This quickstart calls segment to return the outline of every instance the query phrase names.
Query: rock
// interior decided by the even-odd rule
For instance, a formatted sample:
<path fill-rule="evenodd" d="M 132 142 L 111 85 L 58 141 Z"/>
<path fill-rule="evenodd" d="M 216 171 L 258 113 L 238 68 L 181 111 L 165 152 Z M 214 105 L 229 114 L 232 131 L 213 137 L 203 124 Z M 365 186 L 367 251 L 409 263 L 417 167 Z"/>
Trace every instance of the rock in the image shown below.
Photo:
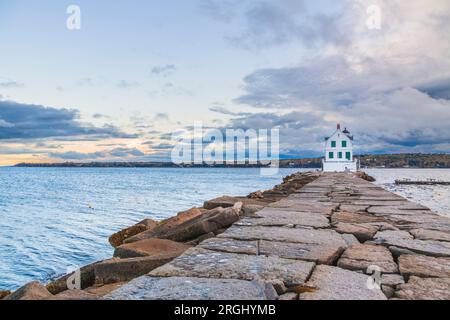
<path fill-rule="evenodd" d="M 394 246 L 390 246 L 389 249 L 391 252 L 394 258 L 396 259 L 400 256 L 404 254 L 415 254 L 414 252 L 406 249 L 399 248 Z"/>
<path fill-rule="evenodd" d="M 188 210 L 178 213 L 178 215 L 165 220 L 160 223 L 156 228 L 143 232 L 124 241 L 126 243 L 130 243 L 151 238 L 157 238 L 163 235 L 169 233 L 173 229 L 186 222 L 197 217 L 201 216 L 205 212 L 197 208 L 192 208 Z"/>
<path fill-rule="evenodd" d="M 259 249 L 258 246 L 258 241 L 247 241 L 223 238 L 214 238 L 206 241 L 199 245 L 200 248 L 216 251 L 256 255 L 258 254 L 258 248 L 260 255 L 272 256 L 281 258 L 301 260 L 318 263 L 319 264 L 333 264 L 342 253 L 346 247 L 345 245 L 337 243 L 337 244 L 330 243 L 316 244 L 312 243 L 308 244 L 302 243 L 295 243 L 271 241 L 267 241 L 263 240 L 259 241 Z"/>
<path fill-rule="evenodd" d="M 330 216 L 338 206 L 337 204 L 332 204 L 325 202 L 313 202 L 309 201 L 307 202 L 297 199 L 293 196 L 289 196 L 289 197 L 274 203 L 268 205 L 267 207 L 283 209 L 289 211 L 303 212 L 312 213 L 320 213 L 326 216 Z"/>
<path fill-rule="evenodd" d="M 416 238 L 414 239 L 424 240 L 428 240 L 443 241 L 450 242 L 450 232 L 445 232 L 432 230 L 420 229 L 413 229 L 415 230 L 410 230 L 410 233 Z"/>
<path fill-rule="evenodd" d="M 450 278 L 430 278 L 424 279 L 412 276 L 407 284 L 403 284 L 398 287 L 398 291 L 395 293 L 395 297 L 400 299 L 411 300 L 450 300 Z"/>
<path fill-rule="evenodd" d="M 210 233 L 203 235 L 191 241 L 185 243 L 190 246 L 195 246 L 208 239 L 213 238 L 217 235 L 211 231 Z"/>
<path fill-rule="evenodd" d="M 36 281 L 27 284 L 11 294 L 7 296 L 4 300 L 43 300 L 48 298 L 53 295 L 47 290 L 45 286 L 40 283 Z"/>
<path fill-rule="evenodd" d="M 148 257 L 121 259 L 115 258 L 101 262 L 95 266 L 95 270 L 96 284 L 108 284 L 129 281 L 140 276 L 144 275 L 157 268 L 171 261 L 174 258 L 169 256 L 154 257 L 150 256 Z"/>
<path fill-rule="evenodd" d="M 351 246 L 360 243 L 358 239 L 352 234 L 342 234 L 342 236 L 345 241 L 347 245 L 347 246 Z"/>
<path fill-rule="evenodd" d="M 356 176 L 366 181 L 371 182 L 375 182 L 376 180 L 375 178 L 362 171 L 357 171 L 359 172 L 355 173 Z"/>
<path fill-rule="evenodd" d="M 340 210 L 345 212 L 356 213 L 364 213 L 369 207 L 370 206 L 352 205 L 344 204 L 340 206 Z"/>
<path fill-rule="evenodd" d="M 243 212 L 242 212 L 241 216 L 246 217 L 250 217 L 254 216 L 255 213 L 265 208 L 261 205 L 244 205 L 242 209 Z"/>
<path fill-rule="evenodd" d="M 400 269 L 400 273 L 407 278 L 411 276 L 415 276 L 423 278 L 429 278 L 433 277 L 442 278 L 450 278 L 450 258 L 437 258 L 419 255 L 401 255 L 398 260 Z"/>
<path fill-rule="evenodd" d="M 392 255 L 388 249 L 382 246 L 362 244 L 358 244 L 348 248 L 343 254 L 339 260 L 337 265 L 341 268 L 356 271 L 366 272 L 370 266 L 378 266 L 381 270 L 382 273 L 395 273 L 399 271 L 397 265 L 394 261 Z"/>
<path fill-rule="evenodd" d="M 218 208 L 205 212 L 180 224 L 172 226 L 171 228 L 156 228 L 147 232 L 142 233 L 134 237 L 127 239 L 125 243 L 130 243 L 150 238 L 158 238 L 167 239 L 180 242 L 186 242 L 197 238 L 205 234 L 216 231 L 222 228 L 227 227 L 239 220 L 239 215 L 242 204 L 237 203 L 235 207 L 225 208 L 227 209 Z"/>
<path fill-rule="evenodd" d="M 358 224 L 373 223 L 382 222 L 386 222 L 386 220 L 385 219 L 381 217 L 377 217 L 366 213 L 355 213 L 343 211 L 339 211 L 341 212 L 334 213 L 331 218 L 331 222 L 334 224 L 341 223 Z"/>
<path fill-rule="evenodd" d="M 263 193 L 261 191 L 257 191 L 255 192 L 254 192 L 248 195 L 248 198 L 253 199 L 263 199 L 264 197 Z"/>
<path fill-rule="evenodd" d="M 118 282 L 120 283 L 115 283 L 104 285 L 95 285 L 84 290 L 85 291 L 98 297 L 102 297 L 118 289 L 127 283 L 125 282 Z"/>
<path fill-rule="evenodd" d="M 320 215 L 316 215 L 309 213 L 291 211 L 287 211 L 278 209 L 269 208 L 265 208 L 257 213 L 251 218 L 247 218 L 243 219 L 236 223 L 236 225 L 247 226 L 282 226 L 291 225 L 308 226 L 316 228 L 326 228 L 330 226 L 329 220 L 326 216 Z"/>
<path fill-rule="evenodd" d="M 159 239 L 153 238 L 123 245 L 117 248 L 114 253 L 114 257 L 123 258 L 131 258 L 151 256 L 154 257 L 159 257 L 165 259 L 172 259 L 180 255 L 185 251 L 191 246 L 164 239 Z"/>
<path fill-rule="evenodd" d="M 298 300 L 298 296 L 300 296 L 296 293 L 291 292 L 287 293 L 286 293 L 279 296 L 278 300 L 283 301 L 291 301 Z"/>
<path fill-rule="evenodd" d="M 315 292 L 308 292 L 300 294 L 300 300 L 386 300 L 386 297 L 381 290 L 373 289 L 369 289 L 367 284 L 369 277 L 362 274 L 330 266 L 321 265 L 316 267 L 310 279 L 306 285 L 312 288 L 316 288 Z"/>
<path fill-rule="evenodd" d="M 95 265 L 100 262 L 97 262 L 83 267 L 79 269 L 81 280 L 81 290 L 91 286 L 95 284 L 95 276 L 94 269 Z M 70 277 L 74 275 L 74 272 L 71 273 L 60 278 L 56 280 L 49 282 L 46 286 L 48 291 L 55 295 L 61 292 L 68 290 L 67 281 Z"/>
<path fill-rule="evenodd" d="M 271 282 L 274 280 L 281 280 L 288 286 L 296 285 L 304 283 L 314 267 L 315 263 L 285 259 L 275 257 L 253 256 L 247 255 L 217 252 L 199 248 L 192 248 L 176 259 L 165 265 L 152 271 L 150 275 L 154 277 L 189 277 L 220 278 L 246 280 L 260 280 Z"/>
<path fill-rule="evenodd" d="M 233 301 L 238 300 L 266 300 L 275 298 L 267 295 L 271 292 L 268 292 L 266 283 L 254 281 L 247 281 L 232 279 L 191 278 L 181 277 L 163 278 L 144 276 L 134 280 L 108 295 L 103 298 L 106 300 L 196 300 L 202 301 L 211 300 L 228 300 Z"/>
<path fill-rule="evenodd" d="M 138 224 L 124 229 L 110 236 L 109 241 L 110 244 L 115 248 L 123 244 L 125 240 L 136 235 L 141 233 L 147 230 L 146 226 L 142 224 Z"/>
<path fill-rule="evenodd" d="M 373 239 L 373 238 L 377 232 L 378 232 L 379 228 L 375 226 L 367 224 L 360 224 L 340 223 L 336 223 L 338 224 L 334 225 L 334 229 L 338 232 L 342 234 L 353 234 L 360 242 L 364 242 Z"/>
<path fill-rule="evenodd" d="M 281 280 L 272 280 L 274 281 L 270 281 L 270 282 L 275 290 L 277 294 L 277 295 L 281 295 L 287 292 L 287 289 L 283 281 Z"/>
<path fill-rule="evenodd" d="M 252 227 L 243 227 L 234 225 L 222 234 L 217 237 L 240 240 L 262 240 L 284 242 L 310 244 L 331 244 L 338 246 L 347 247 L 343 237 L 333 230 L 325 229 L 312 229 L 273 227 L 256 226 Z"/>
<path fill-rule="evenodd" d="M 159 223 L 153 219 L 147 218 L 138 223 L 137 225 L 142 225 L 146 226 L 147 229 L 152 229 L 156 227 Z"/>
<path fill-rule="evenodd" d="M 414 240 L 412 236 L 408 233 L 403 231 L 383 231 L 377 233 L 374 240 L 375 243 L 380 244 L 387 246 L 393 246 L 401 249 L 405 249 L 412 252 L 419 254 L 430 256 L 439 257 L 450 257 L 450 243 L 444 242 L 432 241 L 418 240 Z"/>
<path fill-rule="evenodd" d="M 395 293 L 395 289 L 393 287 L 385 285 L 381 285 L 382 292 L 383 292 L 385 296 L 389 299 L 393 297 Z"/>
<path fill-rule="evenodd" d="M 7 290 L 1 290 L 0 293 L 0 300 L 4 299 L 6 297 L 11 294 L 11 291 Z"/>
<path fill-rule="evenodd" d="M 407 203 L 402 206 L 373 206 L 368 209 L 368 213 L 378 216 L 385 216 L 389 217 L 391 215 L 430 215 L 435 216 L 428 210 L 424 210 L 406 209 L 409 208 L 414 208 L 414 206 L 407 207 Z"/>
<path fill-rule="evenodd" d="M 397 285 L 404 284 L 405 282 L 403 276 L 402 276 L 398 274 L 383 274 L 381 280 L 381 284 L 384 285 L 392 287 L 396 287 Z"/>
<path fill-rule="evenodd" d="M 58 300 L 63 301 L 61 300 L 74 301 L 97 300 L 99 299 L 99 297 L 90 293 L 80 290 L 68 290 L 46 299 L 47 300 Z"/>
<path fill-rule="evenodd" d="M 269 202 L 267 201 L 263 201 L 263 199 L 257 199 L 259 200 L 240 197 L 221 196 L 223 197 L 216 198 L 205 202 L 203 207 L 208 210 L 212 210 L 220 207 L 222 208 L 226 208 L 233 207 L 236 203 L 240 202 L 244 205 L 260 205 L 264 206 Z"/>

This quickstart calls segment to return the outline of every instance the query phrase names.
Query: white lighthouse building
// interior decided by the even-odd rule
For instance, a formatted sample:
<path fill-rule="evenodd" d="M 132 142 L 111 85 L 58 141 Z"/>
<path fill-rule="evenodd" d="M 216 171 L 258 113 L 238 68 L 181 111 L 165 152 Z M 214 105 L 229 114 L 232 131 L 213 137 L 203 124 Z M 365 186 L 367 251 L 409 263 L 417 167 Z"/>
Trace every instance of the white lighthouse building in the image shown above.
<path fill-rule="evenodd" d="M 353 142 L 354 138 L 346 128 L 343 132 L 339 123 L 337 129 L 333 135 L 325 139 L 325 158 L 323 162 L 323 172 L 357 172 L 357 161 L 353 159 Z"/>

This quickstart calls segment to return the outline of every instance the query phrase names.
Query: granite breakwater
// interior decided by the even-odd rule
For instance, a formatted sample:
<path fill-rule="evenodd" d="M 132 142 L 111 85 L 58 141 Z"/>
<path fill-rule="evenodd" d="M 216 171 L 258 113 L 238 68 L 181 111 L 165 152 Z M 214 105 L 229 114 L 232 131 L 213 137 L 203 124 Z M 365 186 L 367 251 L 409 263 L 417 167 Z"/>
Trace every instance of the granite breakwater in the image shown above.
<path fill-rule="evenodd" d="M 6 292 L 0 293 L 6 300 L 30 299 L 35 300 L 94 300 L 98 299 L 119 300 L 124 299 L 141 300 L 181 299 L 220 300 L 325 300 L 450 299 L 450 219 L 437 215 L 427 208 L 414 203 L 370 183 L 367 175 L 308 172 L 295 174 L 284 179 L 283 183 L 268 191 L 252 193 L 246 197 L 223 197 L 207 201 L 202 208 L 193 208 L 164 221 L 159 222 L 148 219 L 112 235 L 109 242 L 115 249 L 114 258 L 95 263 L 45 285 L 35 282 L 26 285 L 13 293 Z M 70 288 L 73 283 L 77 289 Z"/>

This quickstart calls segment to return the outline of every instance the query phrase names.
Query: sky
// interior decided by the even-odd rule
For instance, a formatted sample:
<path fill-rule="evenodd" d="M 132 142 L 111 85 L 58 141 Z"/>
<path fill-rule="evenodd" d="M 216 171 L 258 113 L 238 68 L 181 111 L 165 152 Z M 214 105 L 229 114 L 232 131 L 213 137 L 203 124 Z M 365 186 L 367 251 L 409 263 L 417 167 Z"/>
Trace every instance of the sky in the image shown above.
<path fill-rule="evenodd" d="M 446 0 L 271 0 L 134 0 L 98 1 L 76 0 L 0 0 L 0 165 L 10 165 L 22 162 L 101 161 L 140 161 L 167 160 L 175 142 L 171 134 L 191 127 L 201 121 L 204 127 L 219 129 L 280 129 L 280 154 L 284 157 L 322 156 L 324 137 L 329 136 L 339 122 L 354 134 L 357 153 L 404 153 L 409 152 L 450 153 L 450 2 Z M 67 29 L 67 9 L 71 4 L 80 7 L 80 29 Z"/>

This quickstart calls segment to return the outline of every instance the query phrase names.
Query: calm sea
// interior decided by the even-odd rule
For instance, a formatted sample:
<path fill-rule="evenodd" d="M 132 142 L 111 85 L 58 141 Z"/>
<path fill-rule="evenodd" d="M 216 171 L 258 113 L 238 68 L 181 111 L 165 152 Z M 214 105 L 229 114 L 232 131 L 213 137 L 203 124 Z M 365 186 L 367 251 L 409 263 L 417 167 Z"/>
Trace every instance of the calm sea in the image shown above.
<path fill-rule="evenodd" d="M 263 177 L 258 169 L 187 169 L 75 168 L 0 168 L 0 289 L 14 289 L 30 281 L 37 280 L 44 282 L 58 275 L 66 273 L 68 268 L 73 268 L 111 257 L 113 250 L 107 240 L 112 233 L 148 217 L 160 220 L 174 215 L 179 211 L 202 205 L 203 201 L 222 195 L 245 195 L 253 191 L 268 189 L 281 182 L 281 178 L 299 169 L 281 169 L 277 176 Z M 450 196 L 449 187 L 397 187 L 393 183 L 396 178 L 437 178 L 450 181 L 450 170 L 368 170 L 378 179 L 377 183 L 414 201 L 423 203 L 444 215 L 450 213 Z"/>

